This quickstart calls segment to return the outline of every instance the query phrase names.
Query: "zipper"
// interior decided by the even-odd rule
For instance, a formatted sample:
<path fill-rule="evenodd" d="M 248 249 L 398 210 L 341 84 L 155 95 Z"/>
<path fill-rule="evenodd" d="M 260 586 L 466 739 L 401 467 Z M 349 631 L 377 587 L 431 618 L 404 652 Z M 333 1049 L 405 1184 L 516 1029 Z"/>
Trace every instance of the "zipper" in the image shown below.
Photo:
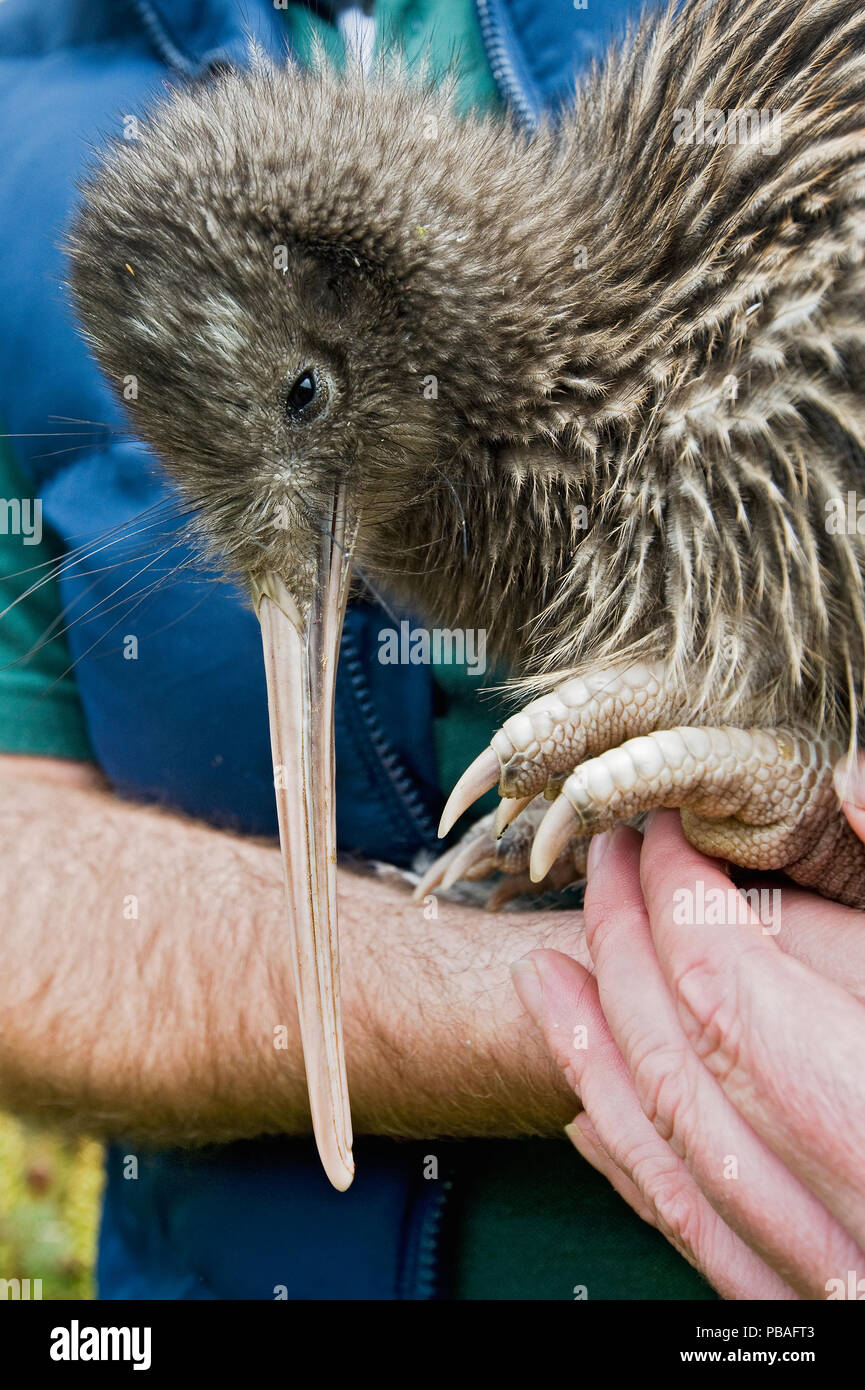
<path fill-rule="evenodd" d="M 448 1296 L 448 1290 L 442 1288 L 440 1274 L 441 1253 L 440 1249 L 443 1217 L 454 1185 L 453 1173 L 450 1169 L 433 1183 L 426 1184 L 435 1188 L 434 1193 L 424 1193 L 422 1198 L 414 1197 L 414 1203 L 422 1199 L 424 1209 L 419 1222 L 419 1228 L 401 1259 L 401 1269 L 396 1288 L 396 1298 L 400 1301 L 433 1301 Z"/>
<path fill-rule="evenodd" d="M 430 1300 L 441 1294 L 440 1283 L 440 1249 L 441 1229 L 444 1213 L 455 1181 L 451 1176 L 440 1179 L 438 1189 L 433 1198 L 419 1246 L 417 1272 L 418 1288 L 421 1297 Z"/>
<path fill-rule="evenodd" d="M 346 628 L 343 633 L 340 658 L 348 673 L 353 693 L 370 741 L 380 765 L 401 808 L 424 842 L 425 847 L 432 849 L 439 844 L 436 825 L 413 779 L 390 742 L 379 718 L 364 673 L 361 655 L 355 634 Z"/>
<path fill-rule="evenodd" d="M 534 131 L 538 124 L 538 117 L 527 93 L 517 74 L 507 42 L 497 19 L 493 13 L 492 0 L 476 0 L 476 7 L 485 51 L 495 81 L 503 98 L 515 112 L 520 122 L 528 132 Z"/>
<path fill-rule="evenodd" d="M 176 45 L 168 33 L 161 18 L 148 0 L 133 0 L 133 4 L 152 44 L 165 63 L 187 77 L 192 78 L 199 74 L 199 66 Z"/>
<path fill-rule="evenodd" d="M 529 132 L 538 125 L 538 118 L 530 99 L 517 74 L 508 45 L 492 7 L 492 0 L 475 0 L 484 49 L 495 81 L 503 98 L 516 114 L 520 122 Z M 170 36 L 160 16 L 148 0 L 133 0 L 134 6 L 153 45 L 167 65 L 188 77 L 196 77 L 200 66 L 187 54 L 182 51 Z"/>

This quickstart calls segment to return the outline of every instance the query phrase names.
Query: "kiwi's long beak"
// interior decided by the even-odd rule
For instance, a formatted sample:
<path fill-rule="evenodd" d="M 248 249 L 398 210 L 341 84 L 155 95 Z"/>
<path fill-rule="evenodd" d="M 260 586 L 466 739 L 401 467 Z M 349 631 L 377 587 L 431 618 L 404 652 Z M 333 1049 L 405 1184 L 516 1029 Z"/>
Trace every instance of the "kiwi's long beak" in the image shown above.
<path fill-rule="evenodd" d="M 335 785 L 333 722 L 335 679 L 354 537 L 347 523 L 344 492 L 338 488 L 317 557 L 313 598 L 302 608 L 280 577 L 271 572 L 253 586 L 263 639 L 277 805 L 297 1005 L 314 1134 L 326 1175 L 338 1190 L 346 1190 L 353 1179 L 352 1135 L 341 1025 L 336 890 Z"/>

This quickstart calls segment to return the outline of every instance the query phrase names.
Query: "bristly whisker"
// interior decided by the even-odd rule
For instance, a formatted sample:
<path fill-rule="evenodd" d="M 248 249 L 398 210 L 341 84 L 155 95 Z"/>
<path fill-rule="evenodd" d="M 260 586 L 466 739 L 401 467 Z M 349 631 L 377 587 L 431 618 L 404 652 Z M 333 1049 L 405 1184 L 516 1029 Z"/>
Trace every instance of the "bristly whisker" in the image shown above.
<path fill-rule="evenodd" d="M 454 485 L 452 481 L 443 470 L 437 464 L 433 463 L 432 465 L 446 483 L 452 494 L 461 518 L 461 528 L 463 552 L 463 559 L 468 560 L 467 522 L 465 512 L 461 501 Z"/>
<path fill-rule="evenodd" d="M 71 446 L 61 449 L 49 451 L 42 453 L 32 455 L 34 461 L 42 460 L 55 457 L 73 452 L 80 452 L 91 449 L 93 447 L 91 443 L 83 443 L 76 446 Z"/>
<path fill-rule="evenodd" d="M 48 640 L 65 635 L 76 623 L 84 624 L 90 615 L 97 612 L 103 617 L 123 604 L 123 599 L 113 602 L 120 593 L 167 555 L 173 552 L 183 543 L 179 540 L 155 556 L 102 599 L 92 605 L 82 613 L 77 614 L 65 627 L 52 634 L 52 630 L 69 610 L 65 610 L 49 627 L 42 635 L 37 646 L 27 653 L 27 657 L 36 653 Z M 74 602 L 81 602 L 98 584 L 99 580 L 96 578 Z M 166 573 L 172 574 L 178 567 L 175 566 Z"/>
<path fill-rule="evenodd" d="M 111 605 L 103 611 L 107 613 L 118 607 L 120 603 L 110 603 L 122 589 L 149 570 L 162 558 L 177 548 L 181 541 L 177 541 L 172 545 L 167 547 L 116 588 L 103 600 L 94 604 L 82 614 L 78 614 L 59 631 L 53 631 L 69 614 L 74 604 L 83 600 L 99 584 L 96 577 L 82 594 L 77 597 L 73 604 L 67 606 L 61 612 L 43 632 L 35 644 L 26 652 L 17 657 L 0 670 L 9 669 L 28 660 L 37 653 L 50 641 L 63 636 L 76 624 L 85 622 L 90 615 L 102 608 L 102 604 L 107 602 Z"/>
<path fill-rule="evenodd" d="M 47 419 L 63 423 L 72 423 L 93 425 L 103 430 L 118 434 L 126 434 L 132 437 L 136 437 L 131 429 L 106 422 L 90 420 L 85 418 L 73 417 L 69 417 L 61 415 L 49 415 Z"/>
<path fill-rule="evenodd" d="M 37 571 L 54 568 L 57 574 L 71 561 L 84 557 L 91 546 L 96 546 L 121 532 L 127 527 L 147 516 L 178 506 L 179 499 L 175 497 L 167 497 L 114 526 L 107 529 L 89 541 L 65 551 L 62 559 L 52 558 L 4 575 L 6 580 L 20 578 Z M 158 523 L 159 517 L 154 521 L 130 533 L 130 537 L 142 533 Z M 182 518 L 185 511 L 181 510 L 179 514 Z"/>
<path fill-rule="evenodd" d="M 100 537 L 89 546 L 85 545 L 67 553 L 59 562 L 52 562 L 55 566 L 28 587 L 0 612 L 0 620 L 7 616 L 16 606 L 29 597 L 45 584 L 57 579 L 71 570 L 75 565 L 128 538 L 120 535 L 99 545 Z M 139 529 L 147 530 L 157 523 Z M 26 574 L 33 571 L 23 570 L 20 574 Z M 125 563 L 121 559 L 118 563 Z M 121 528 L 112 528 L 116 531 Z"/>
<path fill-rule="evenodd" d="M 73 610 L 98 584 L 100 576 L 151 557 L 139 574 L 159 563 L 160 555 L 133 543 L 135 537 L 161 526 L 165 536 L 178 535 L 178 526 L 167 525 L 173 512 L 178 514 L 180 538 L 160 552 L 163 557 L 187 539 L 189 529 L 183 515 L 188 509 L 175 494 L 162 499 L 82 545 L 72 548 L 59 560 L 51 559 L 6 576 L 7 580 L 43 571 L 34 583 L 0 614 L 1 619 L 24 598 L 48 583 L 74 572 L 75 568 L 101 552 L 119 544 L 128 544 L 128 552 L 110 563 L 93 567 L 87 572 L 94 577 L 83 593 L 63 609 L 41 634 L 34 646 L 10 662 L 9 666 L 26 661 L 50 641 L 65 634 L 80 621 L 84 621 L 104 603 L 109 601 L 135 578 L 127 580 L 99 603 L 93 605 L 84 613 L 71 618 L 60 631 L 56 631 Z M 147 523 L 130 531 L 129 526 L 145 517 L 151 517 Z M 168 574 L 173 573 L 178 569 L 176 565 Z"/>
<path fill-rule="evenodd" d="M 83 652 L 44 690 L 36 698 L 43 698 L 61 681 L 71 674 L 75 667 L 88 656 L 123 622 L 132 616 L 165 582 L 184 569 L 189 562 L 185 559 L 158 578 L 141 593 L 136 603 L 122 613 L 118 619 Z M 175 546 L 167 548 L 163 555 L 169 553 Z"/>

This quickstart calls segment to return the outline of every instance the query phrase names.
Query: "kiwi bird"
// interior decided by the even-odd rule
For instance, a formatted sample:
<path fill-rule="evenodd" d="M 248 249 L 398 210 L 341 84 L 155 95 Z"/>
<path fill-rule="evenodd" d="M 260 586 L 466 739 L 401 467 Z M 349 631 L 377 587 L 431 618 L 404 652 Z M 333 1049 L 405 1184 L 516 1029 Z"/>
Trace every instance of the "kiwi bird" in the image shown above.
<path fill-rule="evenodd" d="M 131 417 L 196 509 L 201 543 L 248 586 L 262 625 L 299 1012 L 316 1137 L 329 1178 L 340 1188 L 352 1181 L 351 1133 L 339 1015 L 331 715 L 341 624 L 352 568 L 397 602 L 451 628 L 482 628 L 526 701 L 459 782 L 444 815 L 445 831 L 479 794 L 498 783 L 502 806 L 431 872 L 427 885 L 501 868 L 556 883 L 579 875 L 585 836 L 655 806 L 678 807 L 690 842 L 745 868 L 778 869 L 834 898 L 865 908 L 865 852 L 840 812 L 831 770 L 843 751 L 857 749 L 865 663 L 865 552 L 854 502 L 865 471 L 865 14 L 858 0 L 701 0 L 642 21 L 576 89 L 573 106 L 527 133 L 506 116 L 458 116 L 449 93 L 386 63 L 377 73 L 261 63 L 171 93 L 151 110 L 137 140 L 108 145 L 87 177 L 70 237 L 71 283 L 83 328 L 110 379 L 139 378 Z"/>

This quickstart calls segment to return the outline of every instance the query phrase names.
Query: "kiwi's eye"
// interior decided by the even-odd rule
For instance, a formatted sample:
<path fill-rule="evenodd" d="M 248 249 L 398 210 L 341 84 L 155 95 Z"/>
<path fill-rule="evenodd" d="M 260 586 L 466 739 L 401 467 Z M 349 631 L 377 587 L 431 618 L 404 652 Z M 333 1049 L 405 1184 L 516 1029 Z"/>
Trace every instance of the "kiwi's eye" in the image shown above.
<path fill-rule="evenodd" d="M 318 384 L 315 373 L 312 369 L 306 369 L 295 380 L 289 390 L 286 402 L 286 412 L 291 419 L 299 418 L 316 399 L 318 394 Z"/>

